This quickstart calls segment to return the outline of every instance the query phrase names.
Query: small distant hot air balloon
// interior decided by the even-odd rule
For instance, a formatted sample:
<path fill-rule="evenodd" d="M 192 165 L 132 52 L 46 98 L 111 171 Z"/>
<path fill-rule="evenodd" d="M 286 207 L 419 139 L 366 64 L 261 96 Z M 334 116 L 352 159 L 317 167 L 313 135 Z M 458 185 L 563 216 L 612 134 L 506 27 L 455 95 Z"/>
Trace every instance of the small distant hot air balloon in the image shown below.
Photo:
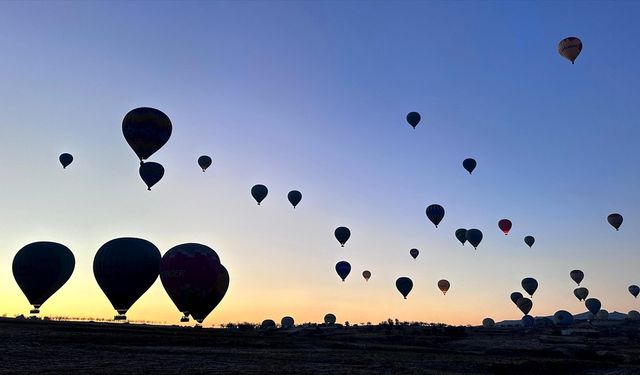
<path fill-rule="evenodd" d="M 371 272 L 367 270 L 365 270 L 364 272 L 363 270 L 362 276 L 364 277 L 365 281 L 369 282 L 367 281 L 369 280 L 371 276 Z"/>
<path fill-rule="evenodd" d="M 281 327 L 284 329 L 289 329 L 294 327 L 295 322 L 293 318 L 289 316 L 286 316 L 281 319 Z"/>
<path fill-rule="evenodd" d="M 462 164 L 465 170 L 467 170 L 471 175 L 476 166 L 477 166 L 477 162 L 473 159 L 472 158 L 468 158 L 464 160 Z"/>
<path fill-rule="evenodd" d="M 409 254 L 410 252 L 410 255 L 414 258 L 412 259 L 416 259 L 417 258 L 419 254 L 419 250 L 414 248 L 411 248 Z"/>
<path fill-rule="evenodd" d="M 607 320 L 609 316 L 609 315 L 608 311 L 604 309 L 600 309 L 597 313 L 596 315 L 596 319 L 601 320 Z"/>
<path fill-rule="evenodd" d="M 59 160 L 64 169 L 73 162 L 73 157 L 71 154 L 67 153 L 64 153 L 59 156 Z"/>
<path fill-rule="evenodd" d="M 289 201 L 292 205 L 294 209 L 295 209 L 297 205 L 301 202 L 302 196 L 301 192 L 296 190 L 293 190 L 288 193 L 287 197 Z"/>
<path fill-rule="evenodd" d="M 406 121 L 415 129 L 415 128 L 418 124 L 420 122 L 421 118 L 420 114 L 417 112 L 409 112 L 406 117 Z"/>
<path fill-rule="evenodd" d="M 443 292 L 444 295 L 446 295 L 446 293 L 449 289 L 450 288 L 450 284 L 448 280 L 442 279 L 440 280 L 439 280 L 437 284 L 439 289 Z"/>
<path fill-rule="evenodd" d="M 276 329 L 276 324 L 274 320 L 270 319 L 266 319 L 261 323 L 260 328 L 262 330 L 272 330 Z"/>
<path fill-rule="evenodd" d="M 462 228 L 455 230 L 455 236 L 463 246 L 466 241 L 466 234 L 467 230 Z"/>
<path fill-rule="evenodd" d="M 481 231 L 477 229 L 470 229 L 466 231 L 466 240 L 475 248 L 473 249 L 477 249 L 477 247 L 480 243 L 483 237 L 483 235 Z"/>
<path fill-rule="evenodd" d="M 523 296 L 522 293 L 518 292 L 513 292 L 512 294 L 511 292 L 510 298 L 515 305 L 519 299 L 524 297 Z"/>
<path fill-rule="evenodd" d="M 411 279 L 407 277 L 401 277 L 396 280 L 396 288 L 403 296 L 405 300 L 408 294 L 409 294 L 413 287 L 413 283 Z"/>
<path fill-rule="evenodd" d="M 202 167 L 202 171 L 205 172 L 208 167 L 211 166 L 212 162 L 212 158 L 211 157 L 206 155 L 203 155 L 199 157 L 197 161 L 201 169 Z"/>
<path fill-rule="evenodd" d="M 341 245 L 341 247 L 343 247 L 350 237 L 351 233 L 348 227 L 339 227 L 335 229 L 334 234 L 335 237 Z"/>
<path fill-rule="evenodd" d="M 168 116 L 157 109 L 145 107 L 141 107 L 132 110 L 126 114 L 122 122 L 122 128 L 123 134 L 127 142 L 139 158 L 141 162 L 147 159 L 154 153 L 160 149 L 170 138 L 172 131 L 172 125 Z"/>
<path fill-rule="evenodd" d="M 516 306 L 526 315 L 529 313 L 533 306 L 533 302 L 528 298 L 524 297 L 522 298 L 521 298 L 516 302 Z"/>
<path fill-rule="evenodd" d="M 574 323 L 574 318 L 572 314 L 564 310 L 558 310 L 554 315 L 554 320 L 557 325 L 561 327 L 567 327 Z"/>
<path fill-rule="evenodd" d="M 640 293 L 640 287 L 636 285 L 632 285 L 628 287 L 629 292 L 635 297 L 633 298 L 637 298 L 637 297 Z"/>
<path fill-rule="evenodd" d="M 324 316 L 324 323 L 327 325 L 334 325 L 336 321 L 336 317 L 334 314 L 330 313 L 329 313 Z"/>
<path fill-rule="evenodd" d="M 443 218 L 445 214 L 445 210 L 444 209 L 441 205 L 437 204 L 431 204 L 433 205 L 429 205 L 426 209 L 426 214 L 430 221 L 434 224 L 436 228 Z"/>
<path fill-rule="evenodd" d="M 340 261 L 335 265 L 335 269 L 337 273 L 342 280 L 344 282 L 351 270 L 351 266 L 348 262 L 344 261 Z"/>
<path fill-rule="evenodd" d="M 559 42 L 558 47 L 558 51 L 560 55 L 569 60 L 574 64 L 575 61 L 582 49 L 582 43 L 579 38 L 575 37 L 567 37 Z"/>
<path fill-rule="evenodd" d="M 482 326 L 485 328 L 491 328 L 495 326 L 495 321 L 491 318 L 484 318 L 482 322 Z"/>
<path fill-rule="evenodd" d="M 154 162 L 145 162 L 140 165 L 139 170 L 139 174 L 140 176 L 147 186 L 149 191 L 150 191 L 153 186 L 162 179 L 165 171 L 162 165 L 158 163 Z"/>
<path fill-rule="evenodd" d="M 574 294 L 579 300 L 580 301 L 584 301 L 588 296 L 589 292 L 587 288 L 583 287 L 579 287 L 575 289 L 574 290 Z"/>
<path fill-rule="evenodd" d="M 630 310 L 627 315 L 630 320 L 640 320 L 640 312 L 639 312 L 635 310 Z"/>
<path fill-rule="evenodd" d="M 255 184 L 251 189 L 251 194 L 256 201 L 258 205 L 265 199 L 268 193 L 268 191 L 267 187 L 261 184 Z"/>
<path fill-rule="evenodd" d="M 508 234 L 512 226 L 512 222 L 510 220 L 506 219 L 502 219 L 498 222 L 498 226 L 501 231 L 506 235 Z"/>
<path fill-rule="evenodd" d="M 533 293 L 534 294 L 538 287 L 538 282 L 533 278 L 529 277 L 522 279 L 521 285 L 524 290 L 532 297 Z"/>
<path fill-rule="evenodd" d="M 617 213 L 613 213 L 609 215 L 608 215 L 607 219 L 608 223 L 612 226 L 618 231 L 620 226 L 623 222 L 623 216 Z"/>
<path fill-rule="evenodd" d="M 585 306 L 595 317 L 601 307 L 601 303 L 598 299 L 594 298 L 589 298 L 585 301 Z"/>
<path fill-rule="evenodd" d="M 570 272 L 570 278 L 579 285 L 581 284 L 579 283 L 583 280 L 584 276 L 584 275 L 583 271 L 579 270 L 573 270 L 571 271 Z"/>
<path fill-rule="evenodd" d="M 524 242 L 531 248 L 535 242 L 535 238 L 532 236 L 527 236 L 524 238 Z"/>

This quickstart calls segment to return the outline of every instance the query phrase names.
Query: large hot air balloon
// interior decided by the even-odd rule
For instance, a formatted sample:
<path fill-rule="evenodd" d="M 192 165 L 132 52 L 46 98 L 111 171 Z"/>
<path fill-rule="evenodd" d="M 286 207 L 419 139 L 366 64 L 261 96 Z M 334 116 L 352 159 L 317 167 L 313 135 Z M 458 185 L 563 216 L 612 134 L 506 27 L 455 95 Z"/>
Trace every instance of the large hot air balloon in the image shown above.
<path fill-rule="evenodd" d="M 573 324 L 574 318 L 572 314 L 564 310 L 558 310 L 554 315 L 554 320 L 557 325 L 561 327 L 567 327 Z"/>
<path fill-rule="evenodd" d="M 296 190 L 293 190 L 288 193 L 287 197 L 289 201 L 292 205 L 295 210 L 296 207 L 300 202 L 302 198 L 302 196 L 301 192 Z"/>
<path fill-rule="evenodd" d="M 523 238 L 525 243 L 526 244 L 531 248 L 535 242 L 535 238 L 532 236 L 527 236 Z"/>
<path fill-rule="evenodd" d="M 598 299 L 594 298 L 590 298 L 586 299 L 585 304 L 586 307 L 595 317 L 601 307 L 601 303 Z"/>
<path fill-rule="evenodd" d="M 29 244 L 20 249 L 13 259 L 12 269 L 15 280 L 33 307 L 30 313 L 35 314 L 39 313 L 40 306 L 65 284 L 72 274 L 75 266 L 75 259 L 72 252 L 64 245 L 58 243 L 42 241 Z"/>
<path fill-rule="evenodd" d="M 518 292 L 513 292 L 512 294 L 511 292 L 510 298 L 515 305 L 519 299 L 524 297 L 523 296 L 522 293 Z"/>
<path fill-rule="evenodd" d="M 73 162 L 73 157 L 71 154 L 67 153 L 64 153 L 59 156 L 59 160 L 64 169 Z"/>
<path fill-rule="evenodd" d="M 582 49 L 582 43 L 579 38 L 575 37 L 567 37 L 559 42 L 558 47 L 558 51 L 560 55 L 569 60 L 574 64 L 575 61 Z"/>
<path fill-rule="evenodd" d="M 477 229 L 470 229 L 466 231 L 466 240 L 475 248 L 473 249 L 477 249 L 477 247 L 480 243 L 483 237 L 483 235 L 481 231 Z"/>
<path fill-rule="evenodd" d="M 137 238 L 119 238 L 109 241 L 100 247 L 94 258 L 93 267 L 94 275 L 98 284 L 117 312 L 116 320 L 126 320 L 125 314 L 138 299 L 148 290 L 158 277 L 159 272 L 161 255 L 157 247 L 149 241 Z"/>
<path fill-rule="evenodd" d="M 154 162 L 145 162 L 140 165 L 139 169 L 139 173 L 142 179 L 145 183 L 150 191 L 153 186 L 163 178 L 164 172 L 164 168 L 161 164 Z"/>
<path fill-rule="evenodd" d="M 211 312 L 217 307 L 224 297 L 228 289 L 230 280 L 228 270 L 221 264 L 217 279 L 213 288 L 208 294 L 202 296 L 201 303 L 194 303 L 189 312 L 195 321 L 201 324 Z"/>
<path fill-rule="evenodd" d="M 344 261 L 340 261 L 335 265 L 335 269 L 337 273 L 342 280 L 344 282 L 351 270 L 351 266 L 348 262 Z"/>
<path fill-rule="evenodd" d="M 417 258 L 419 254 L 419 250 L 414 248 L 411 248 L 409 254 L 410 252 L 410 255 L 414 258 L 412 259 L 416 259 Z"/>
<path fill-rule="evenodd" d="M 574 294 L 580 301 L 584 301 L 588 296 L 589 292 L 587 288 L 583 287 L 579 287 L 575 289 L 574 290 Z"/>
<path fill-rule="evenodd" d="M 341 247 L 343 247 L 350 237 L 351 233 L 348 227 L 339 227 L 335 229 L 334 234 L 335 237 L 341 245 Z"/>
<path fill-rule="evenodd" d="M 203 172 L 205 172 L 208 167 L 211 166 L 212 162 L 212 158 L 211 157 L 206 155 L 203 155 L 199 157 L 197 161 L 199 165 Z"/>
<path fill-rule="evenodd" d="M 413 287 L 413 283 L 411 279 L 407 277 L 401 277 L 396 280 L 396 287 L 403 296 L 405 300 L 408 294 L 409 294 Z"/>
<path fill-rule="evenodd" d="M 220 273 L 224 273 L 218 254 L 212 249 L 207 246 L 196 243 L 187 243 L 178 245 L 170 249 L 163 255 L 160 266 L 160 279 L 165 290 L 180 312 L 184 314 L 183 320 L 191 314 L 198 313 L 197 319 L 203 320 L 218 302 L 219 295 L 222 291 L 221 285 L 225 277 L 220 278 Z"/>
<path fill-rule="evenodd" d="M 286 316 L 281 319 L 281 327 L 284 329 L 289 329 L 294 327 L 295 322 L 293 318 L 289 316 Z"/>
<path fill-rule="evenodd" d="M 529 313 L 533 306 L 533 302 L 528 298 L 524 297 L 519 299 L 516 302 L 516 306 L 526 315 Z"/>
<path fill-rule="evenodd" d="M 628 287 L 629 292 L 635 297 L 633 298 L 637 298 L 638 294 L 640 294 L 640 287 L 636 285 L 632 285 Z"/>
<path fill-rule="evenodd" d="M 440 290 L 441 291 L 442 291 L 445 296 L 447 292 L 450 288 L 450 284 L 448 280 L 442 279 L 438 281 L 437 285 Z"/>
<path fill-rule="evenodd" d="M 617 213 L 613 213 L 609 215 L 608 215 L 607 219 L 608 223 L 612 226 L 618 231 L 620 226 L 623 222 L 623 216 Z"/>
<path fill-rule="evenodd" d="M 267 187 L 261 184 L 255 184 L 251 189 L 251 194 L 256 201 L 258 205 L 265 199 L 268 193 L 268 191 Z"/>
<path fill-rule="evenodd" d="M 409 112 L 406 117 L 406 121 L 415 129 L 415 128 L 418 124 L 420 122 L 421 118 L 420 114 L 417 112 Z"/>
<path fill-rule="evenodd" d="M 324 316 L 324 321 L 325 325 L 334 325 L 336 321 L 336 317 L 334 314 L 330 313 L 329 313 Z"/>
<path fill-rule="evenodd" d="M 160 149 L 170 138 L 172 131 L 172 125 L 170 119 L 162 112 L 153 108 L 142 107 L 134 109 L 127 113 L 122 122 L 122 128 L 123 134 L 127 142 L 139 158 L 141 162 L 147 159 L 154 153 Z"/>
<path fill-rule="evenodd" d="M 464 160 L 462 164 L 464 169 L 467 170 L 471 175 L 476 166 L 477 166 L 477 162 L 473 159 L 472 158 L 468 158 Z"/>
<path fill-rule="evenodd" d="M 462 245 L 467 241 L 466 236 L 467 230 L 463 228 L 462 228 L 455 230 L 455 236 Z"/>
<path fill-rule="evenodd" d="M 365 270 L 364 272 L 363 270 L 362 276 L 364 277 L 365 281 L 369 282 L 367 281 L 369 280 L 371 276 L 371 272 L 367 270 Z"/>
<path fill-rule="evenodd" d="M 570 276 L 573 281 L 577 283 L 577 285 L 580 285 L 580 283 L 583 279 L 584 278 L 584 274 L 583 271 L 579 270 L 573 270 L 571 271 L 570 272 Z"/>
<path fill-rule="evenodd" d="M 501 231 L 506 235 L 508 234 L 512 226 L 512 222 L 510 220 L 506 219 L 502 219 L 498 222 L 498 226 Z"/>
<path fill-rule="evenodd" d="M 538 287 L 538 282 L 533 278 L 527 277 L 522 280 L 521 283 L 522 288 L 532 297 L 533 293 L 534 294 Z"/>
<path fill-rule="evenodd" d="M 435 204 L 431 204 L 433 205 L 429 205 L 426 209 L 426 214 L 430 221 L 434 224 L 436 228 L 443 218 L 445 214 L 445 210 L 444 209 L 441 205 Z"/>
<path fill-rule="evenodd" d="M 482 326 L 485 328 L 491 328 L 495 326 L 495 321 L 491 318 L 484 318 L 482 322 Z"/>

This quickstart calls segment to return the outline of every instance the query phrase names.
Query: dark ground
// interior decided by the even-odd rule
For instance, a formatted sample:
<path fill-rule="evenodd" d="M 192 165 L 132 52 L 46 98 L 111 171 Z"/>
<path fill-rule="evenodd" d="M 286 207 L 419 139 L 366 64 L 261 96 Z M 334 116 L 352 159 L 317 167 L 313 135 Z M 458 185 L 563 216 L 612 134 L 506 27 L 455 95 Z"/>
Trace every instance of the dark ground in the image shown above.
<path fill-rule="evenodd" d="M 287 374 L 393 373 L 460 374 L 478 373 L 483 374 L 640 374 L 640 325 L 629 322 L 614 326 L 600 326 L 596 331 L 590 328 L 565 337 L 553 329 L 531 331 L 453 327 L 394 327 L 310 328 L 291 331 L 238 331 L 121 324 L 21 320 L 0 318 L 0 374 L 39 374 L 43 373 L 72 374 L 211 374 L 215 373 L 240 374 L 262 373 Z"/>

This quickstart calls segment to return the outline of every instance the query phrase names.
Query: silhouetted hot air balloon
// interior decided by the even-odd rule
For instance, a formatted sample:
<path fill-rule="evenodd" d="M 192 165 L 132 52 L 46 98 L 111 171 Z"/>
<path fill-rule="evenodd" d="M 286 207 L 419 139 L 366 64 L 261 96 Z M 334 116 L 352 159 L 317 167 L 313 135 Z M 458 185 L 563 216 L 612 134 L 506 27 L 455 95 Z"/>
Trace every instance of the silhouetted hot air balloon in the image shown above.
<path fill-rule="evenodd" d="M 510 220 L 506 219 L 502 219 L 498 222 L 498 226 L 501 231 L 506 235 L 508 234 L 512 226 L 512 224 Z"/>
<path fill-rule="evenodd" d="M 601 307 L 601 303 L 598 299 L 594 298 L 588 298 L 585 302 L 586 307 L 594 316 L 595 317 Z"/>
<path fill-rule="evenodd" d="M 609 315 L 608 311 L 604 309 L 600 309 L 597 313 L 596 315 L 596 319 L 601 320 L 607 320 L 609 316 Z"/>
<path fill-rule="evenodd" d="M 329 313 L 324 316 L 324 321 L 325 325 L 334 325 L 336 321 L 336 317 L 334 314 L 330 313 Z"/>
<path fill-rule="evenodd" d="M 260 328 L 262 330 L 271 330 L 276 329 L 276 322 L 271 319 L 266 319 L 261 323 Z"/>
<path fill-rule="evenodd" d="M 418 124 L 420 122 L 421 118 L 420 114 L 417 112 L 409 112 L 406 117 L 406 121 L 415 129 L 415 128 Z"/>
<path fill-rule="evenodd" d="M 413 287 L 413 283 L 411 279 L 407 277 L 401 277 L 396 280 L 396 288 L 403 296 L 405 300 L 408 294 L 409 294 Z"/>
<path fill-rule="evenodd" d="M 160 279 L 165 290 L 178 309 L 186 317 L 190 314 L 198 313 L 197 319 L 203 320 L 217 303 L 215 302 L 222 290 L 222 285 L 225 281 L 225 276 L 220 277 L 221 273 L 225 273 L 217 253 L 209 247 L 198 243 L 188 243 L 175 246 L 166 252 L 162 257 L 160 268 Z"/>
<path fill-rule="evenodd" d="M 533 293 L 534 294 L 538 287 L 538 282 L 533 278 L 527 277 L 522 280 L 521 283 L 522 288 L 532 297 Z"/>
<path fill-rule="evenodd" d="M 524 297 L 523 296 L 522 293 L 518 292 L 513 292 L 512 294 L 511 292 L 510 298 L 515 305 L 519 299 Z"/>
<path fill-rule="evenodd" d="M 429 205 L 426 209 L 426 214 L 430 221 L 434 224 L 436 228 L 443 218 L 445 214 L 445 210 L 444 209 L 441 205 L 435 204 L 431 204 L 433 205 Z"/>
<path fill-rule="evenodd" d="M 96 281 L 119 315 L 115 317 L 116 321 L 126 319 L 125 314 L 138 299 L 148 290 L 158 277 L 159 272 L 161 255 L 157 247 L 149 241 L 137 238 L 118 238 L 109 241 L 100 247 L 94 258 L 93 270 Z"/>
<path fill-rule="evenodd" d="M 201 169 L 202 167 L 202 171 L 205 172 L 208 167 L 211 166 L 212 162 L 212 158 L 211 157 L 206 155 L 203 155 L 199 157 L 197 161 Z"/>
<path fill-rule="evenodd" d="M 158 163 L 154 162 L 145 162 L 140 165 L 139 170 L 139 174 L 147 186 L 149 191 L 150 191 L 153 186 L 162 179 L 165 171 L 162 165 Z"/>
<path fill-rule="evenodd" d="M 554 315 L 554 320 L 557 325 L 561 327 L 569 327 L 572 323 L 573 325 L 574 318 L 572 314 L 564 310 L 558 310 Z"/>
<path fill-rule="evenodd" d="M 495 321 L 491 318 L 484 318 L 482 322 L 482 326 L 485 328 L 491 328 L 495 326 Z"/>
<path fill-rule="evenodd" d="M 533 302 L 528 298 L 524 297 L 519 299 L 516 302 L 516 306 L 526 315 L 529 313 L 533 306 Z"/>
<path fill-rule="evenodd" d="M 350 237 L 351 233 L 348 227 L 339 227 L 335 229 L 334 234 L 335 237 L 341 245 L 341 247 L 343 247 Z"/>
<path fill-rule="evenodd" d="M 302 193 L 296 190 L 293 190 L 289 192 L 287 196 L 289 201 L 292 205 L 295 210 L 296 207 L 300 202 L 302 198 Z"/>
<path fill-rule="evenodd" d="M 467 229 L 460 228 L 455 231 L 455 236 L 462 245 L 467 241 L 466 238 Z"/>
<path fill-rule="evenodd" d="M 640 312 L 639 312 L 635 310 L 630 310 L 627 315 L 630 320 L 635 320 L 633 321 L 640 320 Z"/>
<path fill-rule="evenodd" d="M 410 255 L 414 258 L 412 259 L 416 259 L 417 258 L 419 254 L 419 250 L 414 248 L 411 248 L 409 254 L 410 252 Z"/>
<path fill-rule="evenodd" d="M 258 205 L 265 199 L 268 193 L 268 191 L 267 187 L 261 184 L 255 184 L 251 189 L 251 194 L 256 201 Z"/>
<path fill-rule="evenodd" d="M 364 270 L 362 274 L 365 280 L 367 281 L 369 280 L 371 276 L 371 272 L 367 270 Z"/>
<path fill-rule="evenodd" d="M 473 159 L 472 158 L 468 158 L 464 160 L 462 164 L 465 170 L 466 169 L 471 175 L 476 166 L 477 166 L 477 162 Z"/>
<path fill-rule="evenodd" d="M 65 246 L 58 243 L 41 241 L 28 244 L 20 249 L 13 259 L 12 269 L 14 277 L 18 285 L 33 307 L 32 314 L 37 314 L 41 305 L 47 300 L 68 281 L 72 274 L 75 266 L 75 259 L 72 252 Z"/>
<path fill-rule="evenodd" d="M 587 288 L 583 287 L 579 287 L 575 289 L 574 290 L 574 295 L 581 301 L 585 300 L 588 296 L 589 292 Z"/>
<path fill-rule="evenodd" d="M 483 237 L 483 235 L 481 231 L 477 229 L 470 229 L 466 231 L 466 240 L 475 248 L 473 249 L 477 249 L 477 247 L 480 243 Z"/>
<path fill-rule="evenodd" d="M 439 289 L 443 292 L 444 295 L 446 295 L 446 293 L 450 288 L 450 284 L 448 280 L 442 279 L 443 280 L 439 280 L 437 284 Z"/>
<path fill-rule="evenodd" d="M 618 231 L 620 226 L 623 222 L 623 216 L 617 213 L 613 213 L 609 215 L 608 215 L 607 219 L 608 223 L 612 226 Z"/>
<path fill-rule="evenodd" d="M 295 323 L 293 318 L 289 316 L 286 316 L 281 319 L 281 327 L 284 329 L 288 329 L 293 328 Z"/>
<path fill-rule="evenodd" d="M 228 271 L 221 263 L 219 272 L 214 287 L 206 294 L 201 296 L 201 301 L 192 304 L 192 307 L 188 310 L 191 315 L 198 323 L 202 323 L 211 312 L 217 307 L 224 297 L 228 289 L 230 280 Z"/>
<path fill-rule="evenodd" d="M 164 145 L 170 138 L 172 131 L 172 125 L 170 120 L 166 114 L 154 108 L 141 107 L 132 110 L 125 115 L 122 124 L 122 128 L 123 134 L 127 142 L 139 158 L 141 162 L 147 159 Z"/>
<path fill-rule="evenodd" d="M 348 262 L 344 261 L 340 261 L 335 265 L 335 269 L 337 273 L 342 280 L 344 282 L 351 270 L 351 266 Z"/>
<path fill-rule="evenodd" d="M 59 156 L 59 160 L 64 169 L 73 162 L 73 157 L 71 154 L 67 153 L 64 153 Z"/>
<path fill-rule="evenodd" d="M 535 238 L 532 236 L 527 236 L 525 237 L 524 238 L 524 242 L 531 248 L 535 242 Z"/>
<path fill-rule="evenodd" d="M 632 285 L 628 287 L 629 292 L 635 297 L 633 298 L 637 298 L 637 297 L 640 293 L 640 287 L 636 285 Z"/>
<path fill-rule="evenodd" d="M 579 285 L 581 284 L 579 283 L 583 280 L 584 276 L 584 275 L 583 271 L 579 270 L 573 270 L 571 271 L 570 272 L 570 278 Z"/>
<path fill-rule="evenodd" d="M 558 51 L 560 55 L 569 60 L 574 64 L 575 61 L 582 49 L 582 43 L 579 38 L 575 37 L 567 37 L 559 42 L 558 47 Z"/>
<path fill-rule="evenodd" d="M 529 315 L 524 315 L 521 319 L 522 325 L 527 328 L 529 328 L 534 327 L 535 323 L 535 318 Z"/>

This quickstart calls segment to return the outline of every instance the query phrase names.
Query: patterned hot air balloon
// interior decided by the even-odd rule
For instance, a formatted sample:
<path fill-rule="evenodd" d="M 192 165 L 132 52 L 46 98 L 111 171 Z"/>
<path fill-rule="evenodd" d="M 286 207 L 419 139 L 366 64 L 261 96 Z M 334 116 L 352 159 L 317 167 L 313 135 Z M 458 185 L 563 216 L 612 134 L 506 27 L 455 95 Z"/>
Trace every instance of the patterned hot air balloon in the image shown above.
<path fill-rule="evenodd" d="M 438 225 L 442 220 L 445 214 L 445 210 L 444 209 L 441 205 L 437 204 L 431 204 L 433 205 L 429 205 L 426 209 L 426 214 L 429 219 L 435 226 L 437 228 Z"/>
<path fill-rule="evenodd" d="M 558 46 L 558 50 L 559 54 L 569 60 L 574 64 L 575 61 L 580 53 L 582 49 L 582 43 L 579 38 L 575 37 L 567 37 L 559 42 Z"/>
<path fill-rule="evenodd" d="M 507 235 L 512 227 L 512 223 L 510 220 L 506 219 L 502 219 L 498 222 L 498 226 L 501 231 L 506 235 Z"/>

